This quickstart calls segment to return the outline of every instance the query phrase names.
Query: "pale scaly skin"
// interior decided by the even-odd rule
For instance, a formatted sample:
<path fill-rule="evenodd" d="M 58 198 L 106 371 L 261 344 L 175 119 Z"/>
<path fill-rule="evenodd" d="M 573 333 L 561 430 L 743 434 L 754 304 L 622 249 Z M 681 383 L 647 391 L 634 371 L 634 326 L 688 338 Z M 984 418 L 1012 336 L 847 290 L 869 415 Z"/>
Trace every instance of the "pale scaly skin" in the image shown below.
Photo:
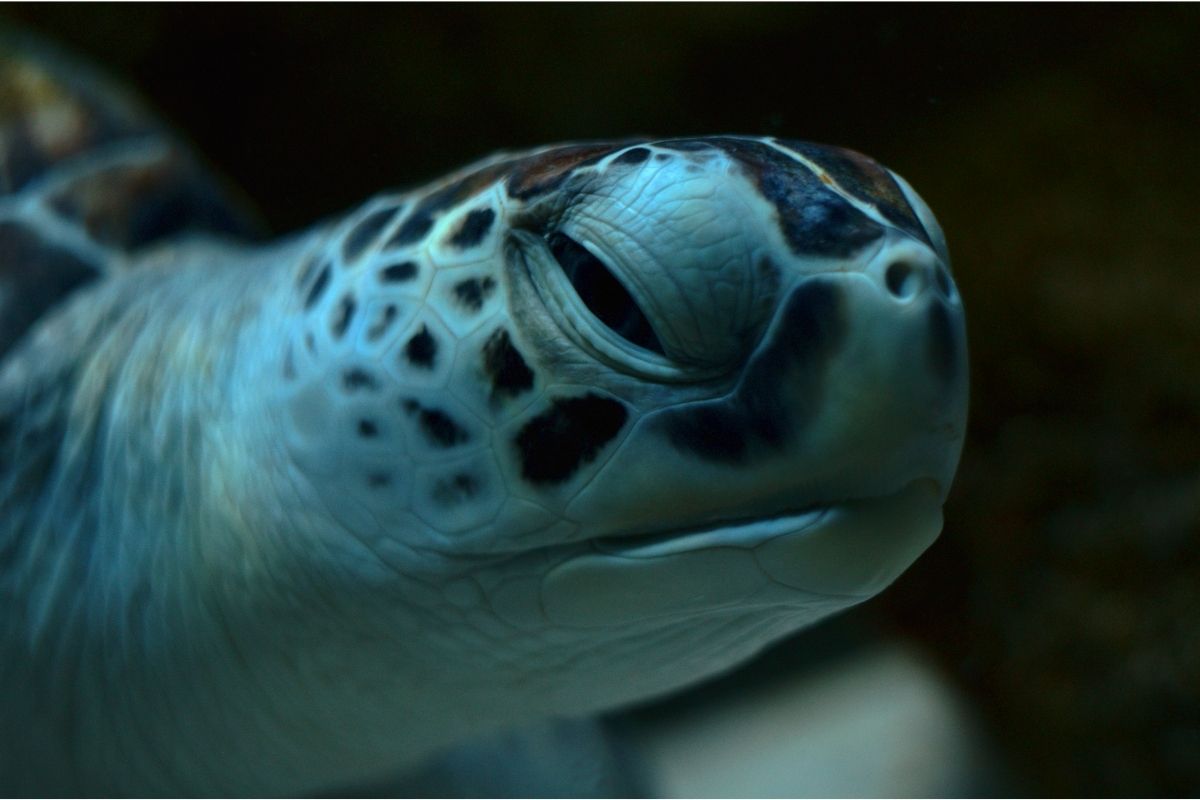
<path fill-rule="evenodd" d="M 490 160 L 410 195 L 386 195 L 317 230 L 262 248 L 197 237 L 142 252 L 130 267 L 80 290 L 42 319 L 6 358 L 0 376 L 6 474 L 1 494 L 0 775 L 17 792 L 304 794 L 391 774 L 462 738 L 545 717 L 593 712 L 676 688 L 733 666 L 773 640 L 882 590 L 934 539 L 962 443 L 967 374 L 962 315 L 940 230 L 911 188 L 860 155 L 801 143 L 725 138 L 564 147 Z M 606 288 L 602 262 L 632 297 Z"/>

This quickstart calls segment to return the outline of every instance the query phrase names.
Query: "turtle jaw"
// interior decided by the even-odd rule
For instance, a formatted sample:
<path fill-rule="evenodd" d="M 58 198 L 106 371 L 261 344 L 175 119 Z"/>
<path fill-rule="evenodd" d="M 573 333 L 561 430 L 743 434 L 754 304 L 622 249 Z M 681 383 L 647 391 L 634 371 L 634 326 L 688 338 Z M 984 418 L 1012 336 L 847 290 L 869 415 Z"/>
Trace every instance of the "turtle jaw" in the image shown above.
<path fill-rule="evenodd" d="M 822 617 L 832 606 L 848 606 L 874 595 L 891 583 L 934 541 L 942 528 L 941 487 L 933 478 L 919 478 L 890 494 L 813 507 L 805 511 L 652 536 L 605 537 L 592 540 L 590 550 L 558 564 L 543 577 L 541 588 L 542 607 L 551 622 L 572 627 L 608 627 L 665 618 L 767 606 L 804 608 L 818 601 Z"/>

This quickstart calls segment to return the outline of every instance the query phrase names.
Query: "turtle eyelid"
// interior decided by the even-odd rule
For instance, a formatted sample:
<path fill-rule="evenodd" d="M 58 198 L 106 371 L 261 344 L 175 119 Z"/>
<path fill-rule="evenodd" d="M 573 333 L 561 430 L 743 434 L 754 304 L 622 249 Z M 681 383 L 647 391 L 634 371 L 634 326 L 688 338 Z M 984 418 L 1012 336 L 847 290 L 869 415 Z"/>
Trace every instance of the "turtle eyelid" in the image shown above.
<path fill-rule="evenodd" d="M 664 349 L 648 319 L 629 292 L 601 260 L 577 241 L 559 231 L 553 231 L 545 237 L 552 254 L 584 304 L 594 316 L 612 330 L 633 344 L 661 355 L 665 355 Z"/>

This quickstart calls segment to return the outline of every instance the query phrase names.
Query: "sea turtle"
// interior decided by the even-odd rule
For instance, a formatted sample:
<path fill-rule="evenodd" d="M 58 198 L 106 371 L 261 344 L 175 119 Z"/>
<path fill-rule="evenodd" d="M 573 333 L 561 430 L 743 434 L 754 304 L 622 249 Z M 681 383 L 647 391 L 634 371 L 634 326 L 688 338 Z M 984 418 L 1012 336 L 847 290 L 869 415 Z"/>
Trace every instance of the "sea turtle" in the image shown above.
<path fill-rule="evenodd" d="M 75 63 L 9 44 L 0 58 L 0 774 L 5 793 L 314 793 L 398 773 L 463 738 L 543 719 L 583 715 L 674 689 L 729 668 L 784 635 L 880 592 L 935 539 L 964 436 L 967 380 L 963 313 L 942 233 L 926 205 L 902 178 L 852 150 L 768 137 L 731 135 L 559 145 L 493 156 L 411 192 L 387 192 L 309 230 L 262 244 L 222 187 L 136 103 Z"/>

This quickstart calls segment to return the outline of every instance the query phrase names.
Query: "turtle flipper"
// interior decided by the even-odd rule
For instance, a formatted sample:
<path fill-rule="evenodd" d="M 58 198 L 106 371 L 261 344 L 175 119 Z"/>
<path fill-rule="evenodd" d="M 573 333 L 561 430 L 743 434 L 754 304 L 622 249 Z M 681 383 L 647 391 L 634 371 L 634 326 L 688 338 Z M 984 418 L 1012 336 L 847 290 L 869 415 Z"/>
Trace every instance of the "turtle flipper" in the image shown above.
<path fill-rule="evenodd" d="M 147 248 L 166 245 L 180 237 L 198 234 L 255 239 L 261 227 L 186 147 L 134 99 L 89 68 L 28 37 L 0 36 L 0 358 L 44 312 L 81 285 L 129 263 L 131 256 Z"/>

